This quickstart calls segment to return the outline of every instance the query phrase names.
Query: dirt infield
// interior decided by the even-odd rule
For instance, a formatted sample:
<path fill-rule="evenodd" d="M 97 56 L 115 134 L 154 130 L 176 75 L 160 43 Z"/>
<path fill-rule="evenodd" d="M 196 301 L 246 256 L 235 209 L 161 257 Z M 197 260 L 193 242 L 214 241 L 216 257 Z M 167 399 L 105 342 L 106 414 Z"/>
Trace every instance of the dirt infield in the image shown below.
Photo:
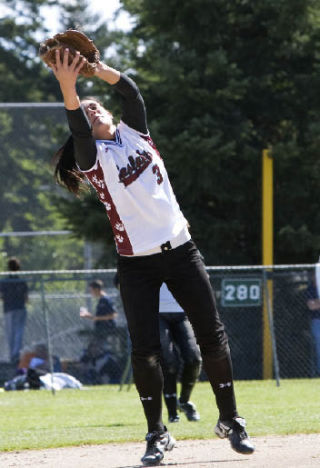
<path fill-rule="evenodd" d="M 178 441 L 175 449 L 171 452 L 167 452 L 162 466 L 175 466 L 183 468 L 206 468 L 210 467 L 233 468 L 239 467 L 246 468 L 260 468 L 269 467 L 275 468 L 320 467 L 320 434 L 310 434 L 312 435 L 273 436 L 253 438 L 256 448 L 255 454 L 251 456 L 243 456 L 236 453 L 231 450 L 227 441 L 223 440 L 190 440 Z M 95 446 L 74 447 L 33 451 L 27 451 L 4 453 L 0 454 L 0 468 L 18 467 L 83 468 L 136 468 L 140 467 L 139 461 L 145 447 L 144 443 L 129 443 L 127 444 L 110 444 Z"/>

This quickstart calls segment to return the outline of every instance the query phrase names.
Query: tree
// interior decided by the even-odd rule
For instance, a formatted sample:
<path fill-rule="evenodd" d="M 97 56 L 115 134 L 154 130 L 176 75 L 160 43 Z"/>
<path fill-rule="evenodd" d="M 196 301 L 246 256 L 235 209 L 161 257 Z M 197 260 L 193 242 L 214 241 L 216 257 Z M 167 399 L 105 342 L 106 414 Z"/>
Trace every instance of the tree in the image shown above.
<path fill-rule="evenodd" d="M 6 108 L 0 105 L 0 141 L 2 157 L 0 161 L 0 227 L 2 231 L 25 231 L 69 229 L 59 212 L 51 203 L 55 195 L 63 193 L 54 182 L 50 162 L 54 153 L 66 138 L 68 133 L 63 108 L 17 107 Z M 50 71 L 43 65 L 38 56 L 39 42 L 50 34 L 43 26 L 42 7 L 59 7 L 64 13 L 64 22 L 69 20 L 69 8 L 59 1 L 29 0 L 20 1 L 8 0 L 6 4 L 7 14 L 0 24 L 0 67 L 1 73 L 0 102 L 6 104 L 10 102 L 61 102 L 61 95 L 58 84 Z M 1 249 L 0 266 L 4 269 L 7 256 L 14 255 L 21 257 L 24 269 L 81 268 L 83 264 L 82 253 L 83 241 L 71 236 L 62 238 L 27 237 L 27 243 L 25 238 L 16 237 L 1 239 Z M 83 16 L 88 2 L 82 1 L 80 6 Z M 102 24 L 99 30 L 100 35 L 104 28 Z M 96 18 L 92 18 L 93 24 L 97 24 Z M 91 16 L 86 16 L 89 25 Z"/>
<path fill-rule="evenodd" d="M 319 131 L 319 45 L 319 4 L 313 0 L 259 0 L 255 2 L 244 0 L 190 0 L 183 3 L 173 0 L 162 3 L 155 0 L 123 0 L 123 5 L 136 19 L 136 25 L 130 37 L 133 45 L 132 57 L 146 101 L 153 134 L 165 158 L 179 200 L 190 221 L 193 234 L 208 262 L 217 264 L 244 263 L 260 263 L 261 175 L 261 149 L 272 144 L 276 165 L 276 195 L 275 256 L 276 262 L 296 262 L 315 261 L 319 251 L 320 214 L 316 208 L 319 174 L 317 142 Z"/>
<path fill-rule="evenodd" d="M 318 136 L 320 127 L 319 116 L 319 3 L 313 0 L 198 0 L 160 2 L 156 0 L 122 0 L 123 7 L 135 18 L 135 26 L 129 34 L 118 37 L 118 64 L 122 69 L 131 68 L 146 100 L 151 133 L 164 159 L 179 202 L 191 225 L 191 230 L 208 264 L 261 264 L 261 154 L 263 147 L 272 146 L 275 160 L 275 263 L 313 262 L 318 258 L 320 242 L 319 230 L 320 220 L 317 199 L 319 188 Z M 71 215 L 70 221 L 81 233 L 84 218 L 75 220 Z M 102 92 L 102 88 L 93 85 L 93 89 Z"/>

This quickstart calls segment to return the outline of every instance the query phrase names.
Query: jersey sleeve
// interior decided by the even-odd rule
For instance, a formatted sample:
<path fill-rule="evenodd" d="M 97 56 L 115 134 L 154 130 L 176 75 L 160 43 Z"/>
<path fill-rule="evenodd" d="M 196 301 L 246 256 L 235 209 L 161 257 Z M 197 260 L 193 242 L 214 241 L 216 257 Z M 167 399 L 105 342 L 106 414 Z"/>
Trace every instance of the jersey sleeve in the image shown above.
<path fill-rule="evenodd" d="M 95 164 L 97 152 L 95 140 L 92 135 L 91 127 L 83 109 L 80 107 L 75 110 L 66 110 L 66 113 L 69 127 L 73 137 L 75 159 L 78 165 L 81 170 L 89 170 Z"/>
<path fill-rule="evenodd" d="M 120 80 L 114 85 L 113 85 L 117 92 L 121 95 L 122 99 L 122 113 L 121 120 L 129 126 L 135 130 L 144 134 L 148 134 L 146 111 L 145 104 L 138 87 L 134 81 L 124 74 L 120 74 Z"/>

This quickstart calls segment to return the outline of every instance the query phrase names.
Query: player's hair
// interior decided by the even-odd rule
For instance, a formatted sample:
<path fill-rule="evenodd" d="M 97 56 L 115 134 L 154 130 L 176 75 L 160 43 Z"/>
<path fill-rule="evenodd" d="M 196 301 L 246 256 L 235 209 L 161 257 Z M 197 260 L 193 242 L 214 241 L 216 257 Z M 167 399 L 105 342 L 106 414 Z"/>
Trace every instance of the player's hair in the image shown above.
<path fill-rule="evenodd" d="M 89 284 L 90 287 L 94 289 L 99 289 L 100 291 L 103 287 L 103 283 L 102 280 L 97 279 L 92 281 Z"/>
<path fill-rule="evenodd" d="M 74 151 L 74 147 L 73 138 L 71 134 L 65 143 L 55 154 L 53 159 L 56 163 L 54 175 L 57 182 L 62 186 L 66 188 L 71 192 L 78 196 L 81 186 L 85 187 L 83 183 L 85 178 L 85 177 L 78 167 L 75 160 Z"/>
<path fill-rule="evenodd" d="M 20 262 L 16 257 L 12 257 L 7 261 L 8 269 L 11 271 L 16 271 L 20 270 Z"/>
<path fill-rule="evenodd" d="M 87 187 L 84 182 L 85 178 L 84 174 L 79 169 L 76 163 L 74 152 L 74 144 L 72 135 L 70 135 L 62 147 L 54 154 L 53 161 L 56 165 L 54 174 L 55 178 L 59 185 L 63 186 L 76 195 L 79 195 L 81 189 L 85 189 Z M 97 98 L 89 96 L 81 100 L 81 103 L 86 100 L 92 100 L 104 107 L 102 103 Z"/>

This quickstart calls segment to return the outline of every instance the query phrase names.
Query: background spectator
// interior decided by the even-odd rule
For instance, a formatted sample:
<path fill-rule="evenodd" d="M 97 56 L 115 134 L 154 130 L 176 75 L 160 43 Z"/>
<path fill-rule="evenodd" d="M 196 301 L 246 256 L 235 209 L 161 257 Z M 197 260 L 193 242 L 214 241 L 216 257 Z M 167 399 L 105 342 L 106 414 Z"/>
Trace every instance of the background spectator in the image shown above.
<path fill-rule="evenodd" d="M 310 312 L 311 321 L 310 326 L 314 344 L 315 355 L 314 372 L 315 376 L 320 376 L 320 300 L 316 282 L 316 277 L 314 273 L 310 282 L 307 289 L 307 305 Z"/>
<path fill-rule="evenodd" d="M 93 336 L 89 343 L 87 348 L 81 358 L 81 362 L 85 364 L 85 374 L 84 379 L 89 383 L 96 384 L 104 382 L 101 379 L 103 374 L 107 374 L 111 375 L 115 373 L 118 374 L 117 363 L 114 355 L 112 351 L 115 335 L 116 337 L 116 324 L 115 319 L 117 314 L 113 307 L 112 302 L 103 289 L 103 282 L 100 280 L 94 280 L 89 285 L 91 295 L 98 300 L 95 315 L 88 311 L 86 307 L 80 307 L 80 317 L 94 321 L 94 327 Z"/>
<path fill-rule="evenodd" d="M 12 274 L 0 282 L 0 292 L 3 303 L 6 333 L 9 351 L 10 360 L 15 366 L 19 363 L 20 351 L 22 347 L 23 337 L 27 313 L 26 307 L 26 303 L 28 299 L 28 290 L 27 283 L 19 277 L 17 273 L 20 269 L 20 263 L 18 259 L 13 257 L 8 260 L 8 269 Z"/>
<path fill-rule="evenodd" d="M 164 388 L 163 392 L 168 412 L 168 416 L 169 422 L 179 422 L 179 417 L 177 411 L 177 407 L 186 414 L 188 421 L 198 421 L 200 417 L 195 405 L 190 400 L 191 393 L 199 376 L 202 362 L 200 351 L 196 341 L 192 327 L 185 313 L 176 301 L 164 283 L 160 289 L 159 322 L 160 320 L 161 362 L 164 378 Z M 179 401 L 177 399 L 177 384 L 180 368 L 181 370 L 181 388 Z"/>

